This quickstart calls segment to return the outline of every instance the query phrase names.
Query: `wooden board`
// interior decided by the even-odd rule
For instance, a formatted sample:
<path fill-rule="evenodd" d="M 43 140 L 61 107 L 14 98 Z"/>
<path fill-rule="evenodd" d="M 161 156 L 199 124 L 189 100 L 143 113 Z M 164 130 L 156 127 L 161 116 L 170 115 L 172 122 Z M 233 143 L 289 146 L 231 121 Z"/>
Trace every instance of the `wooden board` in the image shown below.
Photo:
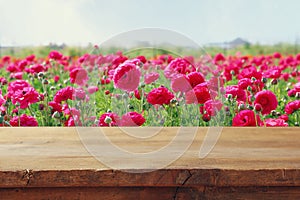
<path fill-rule="evenodd" d="M 62 128 L 49 127 L 45 128 L 0 128 L 0 199 L 18 199 L 29 196 L 34 199 L 90 199 L 101 197 L 108 199 L 131 199 L 136 196 L 140 199 L 230 199 L 240 198 L 251 199 L 264 198 L 291 199 L 300 198 L 300 128 L 224 128 L 216 144 L 207 157 L 199 159 L 199 151 L 209 128 L 198 128 L 192 143 L 179 159 L 160 169 L 140 174 L 144 169 L 134 169 L 128 159 L 116 154 L 112 154 L 122 167 L 115 169 L 110 168 L 89 153 L 80 139 L 83 133 L 81 129 L 79 136 L 77 128 Z M 143 153 L 154 151 L 171 143 L 179 130 L 188 134 L 195 129 L 165 128 L 156 128 L 136 129 L 143 137 L 152 132 L 157 134 L 147 139 L 136 138 L 127 134 L 120 128 L 91 128 L 85 131 L 87 135 L 94 131 L 102 131 L 113 144 L 130 152 Z M 87 137 L 84 144 L 108 146 L 107 142 Z M 152 162 L 164 165 L 162 158 L 150 161 L 145 170 L 151 170 Z M 179 140 L 178 145 L 188 142 L 184 137 Z M 136 173 L 128 173 L 122 169 L 133 169 Z"/>

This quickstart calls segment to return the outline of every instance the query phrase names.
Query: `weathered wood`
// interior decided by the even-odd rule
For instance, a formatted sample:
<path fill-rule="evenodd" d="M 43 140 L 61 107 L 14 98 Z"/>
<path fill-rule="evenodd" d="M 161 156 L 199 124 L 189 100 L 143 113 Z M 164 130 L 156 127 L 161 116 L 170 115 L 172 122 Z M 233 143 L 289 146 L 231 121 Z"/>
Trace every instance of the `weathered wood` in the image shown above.
<path fill-rule="evenodd" d="M 203 159 L 198 158 L 199 150 L 207 132 L 208 128 L 199 128 L 191 146 L 180 158 L 162 169 L 144 173 L 128 173 L 124 171 L 111 169 L 94 158 L 83 146 L 75 128 L 0 128 L 0 199 L 12 199 L 18 196 L 21 198 L 29 195 L 33 199 L 63 199 L 69 195 L 70 199 L 98 199 L 102 196 L 108 199 L 130 199 L 139 194 L 138 199 L 169 199 L 175 195 L 177 199 L 229 199 L 258 197 L 263 198 L 268 197 L 288 198 L 292 199 L 300 196 L 300 158 L 300 128 L 224 128 L 218 142 L 208 156 Z M 146 140 L 135 138 L 123 133 L 120 128 L 103 128 L 101 129 L 114 144 L 129 151 L 149 152 L 160 148 L 168 144 L 175 136 L 179 128 L 163 128 L 159 133 Z M 104 142 L 94 141 L 91 137 L 90 144 L 108 145 Z M 152 129 L 140 129 L 141 134 Z M 125 159 L 116 157 L 120 160 Z"/>
<path fill-rule="evenodd" d="M 220 200 L 247 199 L 251 199 L 255 200 L 260 199 L 274 199 L 278 200 L 293 199 L 300 199 L 300 187 L 238 187 L 220 188 L 208 187 L 190 188 L 182 187 L 184 188 L 164 187 L 90 187 L 77 187 L 67 188 L 60 187 L 62 188 L 8 188 L 0 190 L 1 199 L 24 199 L 29 200 L 52 199 L 67 199 L 96 200 L 101 199 L 118 200 L 129 199 L 158 200 L 175 199 L 180 200 L 197 199 L 201 200 L 205 199 Z"/>

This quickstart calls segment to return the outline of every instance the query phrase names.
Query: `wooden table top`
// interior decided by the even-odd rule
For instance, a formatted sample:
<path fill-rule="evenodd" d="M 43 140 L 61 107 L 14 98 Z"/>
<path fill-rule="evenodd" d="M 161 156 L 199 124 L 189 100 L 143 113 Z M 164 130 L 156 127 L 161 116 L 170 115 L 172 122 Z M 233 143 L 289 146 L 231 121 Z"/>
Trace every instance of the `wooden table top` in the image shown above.
<path fill-rule="evenodd" d="M 204 158 L 199 158 L 199 151 L 209 128 L 136 128 L 135 133 L 140 133 L 140 137 L 145 137 L 152 133 L 155 135 L 146 139 L 133 137 L 127 134 L 120 128 L 92 128 L 80 129 L 78 135 L 78 129 L 73 128 L 38 127 L 40 128 L 0 128 L 0 187 L 43 186 L 59 187 L 64 186 L 82 186 L 86 185 L 93 186 L 141 186 L 145 185 L 149 186 L 197 185 L 230 186 L 300 186 L 300 128 L 224 128 L 210 153 Z M 101 162 L 91 155 L 82 142 L 81 138 L 85 134 L 84 144 L 93 147 L 101 146 L 105 151 L 112 144 L 129 152 L 134 152 L 138 154 L 156 151 L 173 142 L 178 130 L 187 135 L 188 140 L 183 137 L 176 139 L 178 147 L 189 143 L 192 133 L 196 133 L 190 145 L 180 158 L 174 160 L 165 166 L 163 158 L 167 156 L 162 154 L 155 159 L 145 161 L 142 165 L 147 170 L 151 169 L 153 163 L 161 164 L 162 168 L 145 173 L 128 173 L 125 169 L 131 169 L 137 172 L 143 169 L 132 167 L 131 160 L 120 155 L 107 152 L 115 166 L 120 164 L 118 169 L 112 169 L 105 164 L 105 159 Z M 99 134 L 99 130 L 112 142 L 108 143 L 104 140 L 95 139 L 93 134 Z M 169 156 L 176 154 L 176 144 Z"/>

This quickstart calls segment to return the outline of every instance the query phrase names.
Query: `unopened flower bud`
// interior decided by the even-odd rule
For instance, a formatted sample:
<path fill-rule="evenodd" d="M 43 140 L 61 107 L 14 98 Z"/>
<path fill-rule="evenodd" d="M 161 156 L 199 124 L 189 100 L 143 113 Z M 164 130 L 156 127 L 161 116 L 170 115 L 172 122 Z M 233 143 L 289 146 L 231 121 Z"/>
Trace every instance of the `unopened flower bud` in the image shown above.
<path fill-rule="evenodd" d="M 267 83 L 267 78 L 263 77 L 262 80 L 263 83 Z"/>
<path fill-rule="evenodd" d="M 145 88 L 146 84 L 145 86 L 145 83 L 142 83 L 140 87 L 143 88 Z"/>
<path fill-rule="evenodd" d="M 43 72 L 39 72 L 38 75 L 39 78 L 43 78 L 44 77 L 44 73 Z"/>
<path fill-rule="evenodd" d="M 172 104 L 176 104 L 177 102 L 177 100 L 175 99 L 171 99 L 170 103 Z"/>
<path fill-rule="evenodd" d="M 259 112 L 263 109 L 262 108 L 261 104 L 255 104 L 254 107 L 255 111 Z"/>
<path fill-rule="evenodd" d="M 106 124 L 110 124 L 112 122 L 112 118 L 108 116 L 106 116 L 104 120 L 104 121 Z"/>
<path fill-rule="evenodd" d="M 131 105 L 128 105 L 128 109 L 133 110 L 135 108 Z"/>
<path fill-rule="evenodd" d="M 247 105 L 247 109 L 252 110 L 255 108 L 251 105 Z"/>
<path fill-rule="evenodd" d="M 58 118 L 56 119 L 60 118 L 60 113 L 57 111 L 55 111 L 52 116 L 54 118 Z"/>
<path fill-rule="evenodd" d="M 238 110 L 240 110 L 238 111 L 245 110 L 246 106 L 245 108 L 245 104 L 241 104 L 238 106 Z"/>
<path fill-rule="evenodd" d="M 44 79 L 42 83 L 46 85 L 47 84 L 50 82 L 46 79 Z"/>
<path fill-rule="evenodd" d="M 113 112 L 109 109 L 108 108 L 107 113 L 111 113 Z"/>
<path fill-rule="evenodd" d="M 280 112 L 276 112 L 276 114 L 278 117 L 282 115 L 281 114 Z"/>
<path fill-rule="evenodd" d="M 45 105 L 43 104 L 39 104 L 39 110 L 44 110 Z"/>
<path fill-rule="evenodd" d="M 247 87 L 247 91 L 252 92 L 252 88 L 253 87 L 249 86 Z"/>
<path fill-rule="evenodd" d="M 272 85 L 277 85 L 278 81 L 277 79 L 272 79 L 271 82 Z"/>
<path fill-rule="evenodd" d="M 211 120 L 211 116 L 208 114 L 204 114 L 202 117 L 203 121 L 208 122 Z"/>

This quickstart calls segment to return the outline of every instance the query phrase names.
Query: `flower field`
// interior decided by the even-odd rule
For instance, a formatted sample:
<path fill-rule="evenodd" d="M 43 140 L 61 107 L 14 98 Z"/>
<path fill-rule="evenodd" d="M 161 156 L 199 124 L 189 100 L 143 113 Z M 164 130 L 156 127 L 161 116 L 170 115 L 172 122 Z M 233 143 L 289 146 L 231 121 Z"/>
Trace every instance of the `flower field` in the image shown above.
<path fill-rule="evenodd" d="M 1 86 L 0 103 L 1 108 L 0 125 L 5 126 L 299 126 L 300 118 L 300 54 L 284 56 L 277 52 L 271 55 L 249 56 L 236 55 L 232 56 L 225 56 L 220 53 L 212 57 L 206 55 L 199 57 L 177 57 L 173 55 L 161 55 L 150 58 L 143 56 L 131 57 L 124 55 L 120 52 L 106 55 L 96 54 L 86 54 L 79 57 L 68 57 L 57 51 L 51 51 L 47 57 L 41 58 L 31 55 L 25 58 L 17 58 L 6 56 L 0 57 L 0 82 Z"/>

